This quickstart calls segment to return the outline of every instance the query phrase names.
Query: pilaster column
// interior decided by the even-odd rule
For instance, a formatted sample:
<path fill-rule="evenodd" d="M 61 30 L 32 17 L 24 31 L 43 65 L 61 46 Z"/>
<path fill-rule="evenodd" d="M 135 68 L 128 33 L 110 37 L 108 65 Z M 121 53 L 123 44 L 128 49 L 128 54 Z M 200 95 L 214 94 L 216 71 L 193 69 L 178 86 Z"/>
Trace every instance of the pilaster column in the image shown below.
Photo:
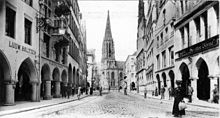
<path fill-rule="evenodd" d="M 44 99 L 46 100 L 50 100 L 52 98 L 51 95 L 51 81 L 45 81 L 45 94 Z"/>
<path fill-rule="evenodd" d="M 192 103 L 194 100 L 198 100 L 197 93 L 197 82 L 198 78 L 194 77 L 192 78 L 191 79 L 191 85 L 194 91 L 192 97 Z"/>
<path fill-rule="evenodd" d="M 31 101 L 36 102 L 37 102 L 37 82 L 32 82 L 31 85 L 32 83 L 32 88 Z"/>
<path fill-rule="evenodd" d="M 11 105 L 15 105 L 15 102 L 14 97 L 15 99 L 14 93 L 15 89 L 14 91 L 15 87 L 15 82 L 11 80 L 7 81 L 4 82 L 5 88 L 5 100 L 4 105 L 9 106 Z"/>
<path fill-rule="evenodd" d="M 55 84 L 55 96 L 53 97 L 57 98 L 61 97 L 60 90 L 60 81 L 56 81 Z"/>

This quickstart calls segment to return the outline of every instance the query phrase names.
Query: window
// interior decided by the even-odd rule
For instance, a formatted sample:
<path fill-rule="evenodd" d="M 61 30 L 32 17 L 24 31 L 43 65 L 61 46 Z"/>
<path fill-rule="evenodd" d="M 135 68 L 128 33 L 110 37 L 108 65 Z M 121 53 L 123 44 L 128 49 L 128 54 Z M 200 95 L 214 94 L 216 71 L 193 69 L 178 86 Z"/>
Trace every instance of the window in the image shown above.
<path fill-rule="evenodd" d="M 31 0 L 24 0 L 25 4 L 26 3 L 30 6 L 32 6 L 33 1 Z"/>
<path fill-rule="evenodd" d="M 25 18 L 25 43 L 31 45 L 31 32 L 32 26 L 32 22 Z"/>
<path fill-rule="evenodd" d="M 159 53 L 156 58 L 157 58 L 157 68 L 159 71 L 160 67 L 160 58 Z"/>
<path fill-rule="evenodd" d="M 183 26 L 180 30 L 182 42 L 182 48 L 184 48 L 185 44 L 184 32 L 184 28 Z"/>
<path fill-rule="evenodd" d="M 159 36 L 157 36 L 157 48 L 159 48 Z"/>
<path fill-rule="evenodd" d="M 163 33 L 161 33 L 160 37 L 161 35 L 161 45 L 163 45 Z"/>
<path fill-rule="evenodd" d="M 15 38 L 15 20 L 16 12 L 12 9 L 7 6 L 6 9 L 6 18 L 5 31 L 6 35 L 10 37 Z"/>
<path fill-rule="evenodd" d="M 166 67 L 166 52 L 164 50 L 162 53 L 162 64 L 163 68 Z"/>
<path fill-rule="evenodd" d="M 166 9 L 164 9 L 163 12 L 163 24 L 165 27 L 166 17 Z"/>

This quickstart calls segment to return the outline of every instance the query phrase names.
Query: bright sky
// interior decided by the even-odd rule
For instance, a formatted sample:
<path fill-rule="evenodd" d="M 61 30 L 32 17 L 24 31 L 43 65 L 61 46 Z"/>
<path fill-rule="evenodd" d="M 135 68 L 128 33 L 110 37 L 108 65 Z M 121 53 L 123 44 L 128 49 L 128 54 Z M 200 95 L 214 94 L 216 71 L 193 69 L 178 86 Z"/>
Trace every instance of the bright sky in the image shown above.
<path fill-rule="evenodd" d="M 101 61 L 102 49 L 102 43 L 103 41 L 106 24 L 107 18 L 107 11 L 109 10 L 110 14 L 110 18 L 112 34 L 115 46 L 115 52 L 116 60 L 119 61 L 125 61 L 128 55 L 130 55 L 134 53 L 136 49 L 137 29 L 138 4 L 138 0 L 130 1 L 121 1 L 123 0 L 117 1 L 110 1 L 112 0 L 107 1 L 95 0 L 96 1 L 88 0 L 78 0 L 79 6 L 83 16 L 83 18 L 86 22 L 87 42 L 87 49 L 95 49 L 96 51 L 96 62 L 100 62 Z"/>

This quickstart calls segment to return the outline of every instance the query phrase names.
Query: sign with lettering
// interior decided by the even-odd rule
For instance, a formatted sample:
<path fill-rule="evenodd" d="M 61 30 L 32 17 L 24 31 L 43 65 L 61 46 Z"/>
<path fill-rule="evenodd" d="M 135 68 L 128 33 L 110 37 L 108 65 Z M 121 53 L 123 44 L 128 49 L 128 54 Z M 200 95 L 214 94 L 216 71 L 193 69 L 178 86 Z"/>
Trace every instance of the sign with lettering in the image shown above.
<path fill-rule="evenodd" d="M 219 46 L 219 35 L 215 35 L 217 36 L 214 36 L 201 42 L 187 48 L 177 52 L 177 53 L 179 56 L 179 58 L 187 57 L 187 56 L 201 52 L 209 49 L 214 48 Z"/>
<path fill-rule="evenodd" d="M 21 51 L 35 55 L 36 55 L 36 51 L 27 47 L 21 45 L 11 41 L 9 41 L 9 47 L 19 50 L 21 50 Z"/>

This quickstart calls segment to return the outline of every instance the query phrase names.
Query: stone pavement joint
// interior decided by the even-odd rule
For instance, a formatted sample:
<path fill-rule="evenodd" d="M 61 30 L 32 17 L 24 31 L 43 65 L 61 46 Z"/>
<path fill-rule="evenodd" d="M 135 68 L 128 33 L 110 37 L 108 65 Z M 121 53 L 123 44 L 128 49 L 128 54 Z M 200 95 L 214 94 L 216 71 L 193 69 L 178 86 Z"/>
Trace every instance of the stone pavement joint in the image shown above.
<path fill-rule="evenodd" d="M 64 98 L 62 102 L 59 102 L 51 103 L 44 105 L 35 106 L 31 108 L 29 107 L 21 109 L 17 109 L 9 110 L 1 111 L 0 113 L 0 117 L 3 116 L 14 114 L 21 113 L 21 112 L 25 112 L 34 110 L 48 107 L 57 105 L 66 103 L 78 100 L 78 98 L 74 96 L 75 97 L 72 97 L 69 99 L 66 98 L 65 100 Z M 86 98 L 87 97 L 91 95 L 83 95 L 80 99 Z M 53 101 L 53 100 L 54 99 L 50 100 Z M 11 107 L 12 107 L 14 106 L 9 106 Z M 8 106 L 4 106 L 7 107 L 8 107 Z M 72 98 L 74 99 L 71 99 Z"/>
<path fill-rule="evenodd" d="M 185 103 L 188 105 L 201 107 L 215 109 L 219 110 L 219 104 L 210 103 L 206 102 L 208 103 L 203 102 L 207 105 L 203 105 L 203 103 L 198 104 L 200 103 Z M 155 97 L 157 96 L 149 96 L 148 94 L 147 98 L 155 99 L 160 100 L 161 100 L 169 102 L 173 102 L 173 99 L 169 100 L 167 99 L 160 99 L 160 96 Z M 138 93 L 135 91 L 136 92 L 130 91 L 132 92 L 128 92 L 131 93 L 135 95 L 144 96 L 144 94 Z M 200 102 L 202 101 L 200 100 L 199 100 Z"/>

